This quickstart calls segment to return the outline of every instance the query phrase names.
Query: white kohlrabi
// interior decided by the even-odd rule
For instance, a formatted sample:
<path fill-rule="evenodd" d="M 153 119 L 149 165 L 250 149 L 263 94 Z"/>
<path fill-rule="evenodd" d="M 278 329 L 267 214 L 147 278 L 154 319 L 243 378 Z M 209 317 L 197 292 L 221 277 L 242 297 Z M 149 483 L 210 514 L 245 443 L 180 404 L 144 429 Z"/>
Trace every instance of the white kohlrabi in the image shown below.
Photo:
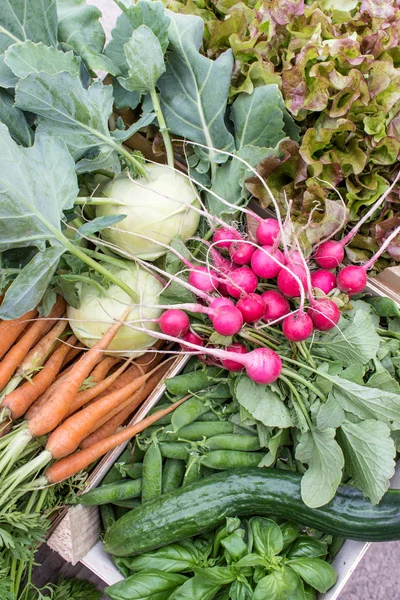
<path fill-rule="evenodd" d="M 108 269 L 120 278 L 135 291 L 140 299 L 139 303 L 135 304 L 130 297 L 115 284 L 111 284 L 102 294 L 98 287 L 84 282 L 77 283 L 78 294 L 80 303 L 78 308 L 68 307 L 67 315 L 74 333 L 79 340 L 86 346 L 90 348 L 101 338 L 110 326 L 114 319 L 120 318 L 128 306 L 132 304 L 132 310 L 126 320 L 131 323 L 135 328 L 140 327 L 141 320 L 146 329 L 157 330 L 159 324 L 147 321 L 160 318 L 162 310 L 155 308 L 149 308 L 145 305 L 159 305 L 159 295 L 163 288 L 162 284 L 150 273 L 132 262 L 120 260 L 121 266 L 108 265 Z M 113 355 L 128 356 L 139 356 L 157 341 L 147 333 L 138 331 L 127 326 L 122 326 L 109 347 L 109 351 L 114 351 Z"/>
<path fill-rule="evenodd" d="M 97 217 L 119 214 L 127 214 L 126 218 L 109 228 L 103 229 L 102 234 L 103 239 L 121 250 L 122 255 L 126 257 L 124 253 L 146 260 L 154 260 L 166 253 L 166 248 L 156 243 L 169 244 L 173 238 L 179 236 L 185 241 L 196 232 L 200 218 L 199 213 L 191 208 L 192 205 L 199 206 L 195 191 L 192 186 L 190 180 L 180 173 L 162 165 L 149 164 L 146 168 L 148 179 L 142 178 L 134 180 L 124 174 L 117 177 L 102 189 L 103 195 L 110 198 L 110 203 L 100 205 L 96 209 Z M 112 199 L 116 200 L 124 205 L 113 204 Z M 144 239 L 139 236 L 145 236 L 151 240 Z"/>

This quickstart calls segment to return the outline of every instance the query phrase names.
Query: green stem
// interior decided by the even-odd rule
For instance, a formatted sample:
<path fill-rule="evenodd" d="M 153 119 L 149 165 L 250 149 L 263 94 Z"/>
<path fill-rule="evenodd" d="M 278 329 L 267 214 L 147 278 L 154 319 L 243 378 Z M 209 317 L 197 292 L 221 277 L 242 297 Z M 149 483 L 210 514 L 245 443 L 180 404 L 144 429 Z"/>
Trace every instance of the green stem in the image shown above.
<path fill-rule="evenodd" d="M 89 266 L 95 270 L 100 273 L 119 287 L 136 303 L 140 302 L 138 296 L 134 290 L 129 286 L 121 279 L 99 263 L 94 260 L 79 248 L 75 246 L 70 242 L 63 235 L 63 243 L 70 252 L 79 258 Z"/>
<path fill-rule="evenodd" d="M 111 197 L 94 197 L 90 196 L 84 197 L 80 196 L 75 199 L 74 204 L 88 206 L 107 205 L 111 204 L 117 206 L 127 206 L 127 203 L 122 202 L 115 199 Z"/>
<path fill-rule="evenodd" d="M 135 168 L 144 178 L 148 178 L 146 170 L 144 166 L 131 154 L 121 145 L 114 141 L 109 137 L 100 133 L 100 132 L 96 131 L 96 136 L 103 140 L 106 144 L 112 147 L 127 160 L 128 163 L 132 164 Z"/>
<path fill-rule="evenodd" d="M 32 439 L 32 435 L 29 431 L 27 427 L 19 430 L 17 434 L 1 456 L 0 465 L 1 480 L 3 480 L 17 461 L 26 447 Z M 4 500 L 0 494 L 0 501 Z"/>
<path fill-rule="evenodd" d="M 306 343 L 304 341 L 299 343 L 299 346 L 303 349 L 305 358 L 309 363 L 312 367 L 316 369 L 316 365 L 308 348 Z"/>
<path fill-rule="evenodd" d="M 125 267 L 125 260 L 121 258 L 112 257 L 112 256 L 97 251 L 84 248 L 82 248 L 82 251 L 89 256 L 93 258 L 96 258 L 104 262 L 115 265 L 116 266 L 121 268 Z"/>
<path fill-rule="evenodd" d="M 12 473 L 4 480 L 0 489 L 0 493 L 1 505 L 4 505 L 5 500 L 7 500 L 15 488 L 32 476 L 35 475 L 52 460 L 52 454 L 48 451 L 44 450 L 35 458 Z"/>
<path fill-rule="evenodd" d="M 310 382 L 297 373 L 291 370 L 284 367 L 282 370 L 282 374 L 297 381 L 307 387 L 317 395 L 324 403 L 328 400 L 323 393 L 315 386 Z"/>
<path fill-rule="evenodd" d="M 266 345 L 270 347 L 275 350 L 279 350 L 279 347 L 274 341 L 269 338 L 269 336 L 263 335 L 257 332 L 253 331 L 250 333 L 245 330 L 241 330 L 238 335 L 243 338 L 260 346 Z"/>
<path fill-rule="evenodd" d="M 283 375 L 281 373 L 280 378 L 283 382 L 284 381 L 291 391 L 294 396 L 295 396 L 296 400 L 299 405 L 302 412 L 309 426 L 310 430 L 312 429 L 312 423 L 307 410 L 298 392 L 295 387 L 290 380 Z"/>
<path fill-rule="evenodd" d="M 156 90 L 154 88 L 150 90 L 150 94 L 152 101 L 154 110 L 156 114 L 159 126 L 160 131 L 163 139 L 165 148 L 166 150 L 167 160 L 169 167 L 174 168 L 175 161 L 173 148 L 169 133 L 164 117 Z"/>

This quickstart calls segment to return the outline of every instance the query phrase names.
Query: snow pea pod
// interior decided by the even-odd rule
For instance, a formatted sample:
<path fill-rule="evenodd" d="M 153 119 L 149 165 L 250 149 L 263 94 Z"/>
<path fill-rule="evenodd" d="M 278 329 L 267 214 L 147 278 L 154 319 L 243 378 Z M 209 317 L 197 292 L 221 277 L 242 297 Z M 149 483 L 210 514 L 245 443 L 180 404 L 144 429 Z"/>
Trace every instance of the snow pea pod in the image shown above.
<path fill-rule="evenodd" d="M 216 450 L 205 454 L 202 458 L 202 463 L 208 467 L 219 470 L 226 470 L 247 467 L 256 467 L 265 455 L 263 452 L 247 452 L 231 450 Z"/>
<path fill-rule="evenodd" d="M 185 462 L 181 460 L 167 458 L 164 465 L 162 479 L 162 493 L 164 494 L 175 489 L 179 488 L 182 483 L 183 478 L 185 471 Z"/>

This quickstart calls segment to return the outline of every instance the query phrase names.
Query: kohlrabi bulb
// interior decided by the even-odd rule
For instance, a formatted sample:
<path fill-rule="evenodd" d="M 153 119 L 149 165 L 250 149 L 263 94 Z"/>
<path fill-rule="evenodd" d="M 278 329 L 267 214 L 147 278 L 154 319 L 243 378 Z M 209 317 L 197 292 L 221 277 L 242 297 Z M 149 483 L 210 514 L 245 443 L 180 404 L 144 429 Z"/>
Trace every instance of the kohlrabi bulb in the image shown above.
<path fill-rule="evenodd" d="M 127 258 L 132 256 L 147 260 L 154 260 L 167 253 L 167 249 L 156 242 L 168 245 L 178 235 L 185 241 L 195 233 L 199 224 L 200 214 L 190 206 L 200 207 L 195 191 L 189 179 L 177 171 L 163 165 L 149 164 L 146 168 L 148 178 L 131 179 L 126 173 L 117 177 L 103 188 L 102 194 L 110 199 L 110 204 L 101 205 L 96 208 L 96 217 L 118 214 L 127 214 L 126 218 L 109 228 L 104 229 L 101 234 L 104 240 L 114 245 L 114 250 Z M 112 204 L 113 198 L 121 204 Z M 141 235 L 150 239 L 142 239 Z"/>
<path fill-rule="evenodd" d="M 119 277 L 136 292 L 140 300 L 136 304 L 120 287 L 112 283 L 101 293 L 98 287 L 85 282 L 77 282 L 77 287 L 79 298 L 79 308 L 68 307 L 67 315 L 74 334 L 85 346 L 91 348 L 99 341 L 112 324 L 113 319 L 120 319 L 128 306 L 132 304 L 132 309 L 126 321 L 136 327 L 141 327 L 141 321 L 146 329 L 158 330 L 158 324 L 150 321 L 159 318 L 162 313 L 161 309 L 148 307 L 148 305 L 159 305 L 159 295 L 163 288 L 162 284 L 149 272 L 143 269 L 133 262 L 120 260 L 121 266 L 107 264 L 107 269 Z M 123 325 L 110 345 L 109 349 L 113 355 L 126 356 L 140 356 L 157 341 L 147 333 L 133 329 L 128 326 Z"/>

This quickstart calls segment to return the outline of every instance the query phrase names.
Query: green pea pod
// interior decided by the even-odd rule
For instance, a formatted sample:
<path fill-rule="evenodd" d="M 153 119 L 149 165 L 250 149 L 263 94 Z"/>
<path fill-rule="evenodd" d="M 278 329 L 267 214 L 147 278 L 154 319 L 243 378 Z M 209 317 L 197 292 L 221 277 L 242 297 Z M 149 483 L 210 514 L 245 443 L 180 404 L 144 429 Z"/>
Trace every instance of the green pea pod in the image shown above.
<path fill-rule="evenodd" d="M 135 463 L 134 465 L 125 470 L 126 475 L 132 479 L 137 479 L 141 477 L 142 475 L 143 467 L 143 463 Z"/>
<path fill-rule="evenodd" d="M 162 456 L 157 439 L 156 434 L 153 434 L 151 443 L 143 459 L 142 482 L 142 503 L 147 502 L 161 495 L 162 487 Z"/>
<path fill-rule="evenodd" d="M 169 492 L 180 487 L 182 483 L 183 478 L 185 471 L 185 462 L 181 460 L 167 458 L 164 465 L 162 479 L 162 493 L 164 494 Z"/>
<path fill-rule="evenodd" d="M 119 481 L 121 481 L 121 474 L 119 470 L 115 465 L 108 471 L 108 472 L 105 476 L 102 481 L 102 484 L 110 484 L 115 483 Z"/>
<path fill-rule="evenodd" d="M 165 427 L 161 436 L 161 440 L 170 441 L 187 440 L 196 441 L 200 441 L 204 438 L 207 438 L 222 434 L 228 434 L 233 432 L 234 426 L 230 421 L 209 421 L 204 422 L 201 420 L 190 423 L 175 432 L 172 425 Z"/>
<path fill-rule="evenodd" d="M 204 421 L 219 421 L 221 420 L 219 416 L 219 415 L 212 411 L 208 411 L 201 416 L 201 420 Z"/>
<path fill-rule="evenodd" d="M 140 496 L 142 485 L 142 479 L 137 479 L 135 480 L 124 480 L 114 483 L 101 486 L 86 493 L 79 497 L 79 503 L 86 505 L 101 505 L 115 502 L 116 501 L 134 498 Z"/>
<path fill-rule="evenodd" d="M 141 502 L 139 498 L 133 498 L 131 499 L 125 500 L 121 500 L 113 502 L 113 506 L 131 509 L 141 506 Z"/>
<path fill-rule="evenodd" d="M 117 521 L 124 516 L 129 512 L 131 512 L 132 509 L 129 508 L 116 506 L 114 504 L 114 510 L 116 518 Z"/>
<path fill-rule="evenodd" d="M 202 464 L 208 467 L 218 470 L 228 470 L 238 468 L 244 468 L 257 467 L 264 456 L 264 453 L 254 452 L 246 452 L 231 450 L 216 450 L 205 454 L 202 458 Z"/>
<path fill-rule="evenodd" d="M 100 508 L 100 513 L 101 519 L 103 526 L 104 531 L 106 531 L 115 523 L 116 519 L 115 513 L 113 508 L 111 504 L 107 504 L 105 505 L 101 505 Z"/>
<path fill-rule="evenodd" d="M 217 379 L 221 378 L 226 373 L 222 368 L 216 367 L 207 367 L 207 368 L 177 376 L 170 379 L 166 380 L 166 387 L 169 393 L 174 396 L 182 397 L 189 393 L 195 393 L 205 389 L 216 383 Z"/>
<path fill-rule="evenodd" d="M 155 427 L 159 428 L 162 425 L 167 425 L 171 423 L 172 413 L 168 413 L 168 414 L 161 418 L 157 421 L 157 425 Z M 157 404 L 154 408 L 149 411 L 149 415 L 151 415 L 160 410 L 170 407 L 171 403 L 167 402 L 168 403 Z"/>
<path fill-rule="evenodd" d="M 197 420 L 201 415 L 209 411 L 209 406 L 202 400 L 196 397 L 192 397 L 180 406 L 173 412 L 172 416 L 171 423 L 175 432 L 179 431 L 181 428 Z"/>
<path fill-rule="evenodd" d="M 187 443 L 183 442 L 160 442 L 159 446 L 162 455 L 166 458 L 170 458 L 187 461 L 189 456 L 190 447 Z"/>
<path fill-rule="evenodd" d="M 201 478 L 201 465 L 200 461 L 199 456 L 195 455 L 191 455 L 189 459 L 183 479 L 182 486 L 183 488 L 190 484 L 197 481 Z"/>
<path fill-rule="evenodd" d="M 211 450 L 234 450 L 250 452 L 256 450 L 260 450 L 261 446 L 260 445 L 258 435 L 223 434 L 217 435 L 208 438 L 205 445 Z"/>

